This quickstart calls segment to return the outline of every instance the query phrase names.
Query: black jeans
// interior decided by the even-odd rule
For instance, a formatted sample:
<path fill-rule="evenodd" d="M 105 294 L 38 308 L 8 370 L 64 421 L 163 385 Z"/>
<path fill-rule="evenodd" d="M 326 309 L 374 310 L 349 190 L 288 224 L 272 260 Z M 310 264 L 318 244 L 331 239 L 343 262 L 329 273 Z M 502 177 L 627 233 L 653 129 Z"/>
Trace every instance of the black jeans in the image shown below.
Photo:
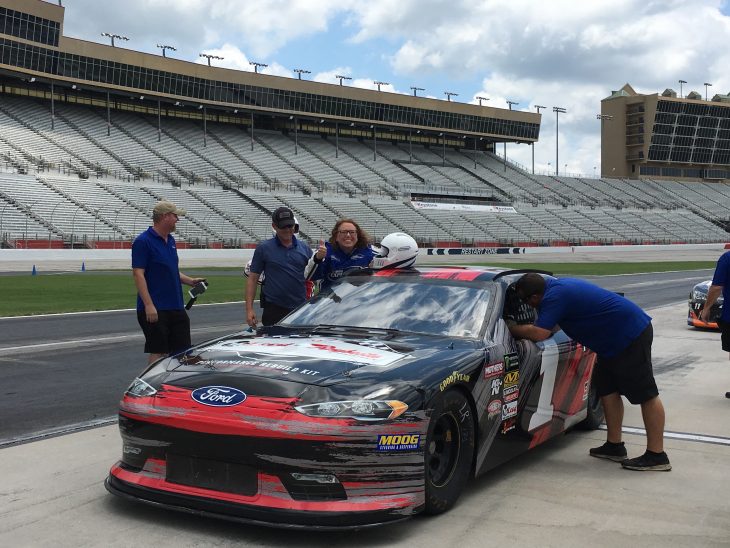
<path fill-rule="evenodd" d="M 263 309 L 262 320 L 262 325 L 267 326 L 274 325 L 291 312 L 294 309 L 281 307 L 272 303 L 267 303 Z"/>

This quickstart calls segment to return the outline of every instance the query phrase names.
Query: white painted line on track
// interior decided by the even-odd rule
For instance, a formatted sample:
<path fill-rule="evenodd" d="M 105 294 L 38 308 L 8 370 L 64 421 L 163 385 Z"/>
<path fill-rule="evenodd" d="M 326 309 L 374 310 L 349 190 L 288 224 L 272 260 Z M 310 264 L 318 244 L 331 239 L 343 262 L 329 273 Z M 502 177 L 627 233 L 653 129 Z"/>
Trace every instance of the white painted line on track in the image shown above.
<path fill-rule="evenodd" d="M 723 445 L 730 446 L 730 438 L 715 436 L 711 436 L 700 434 L 666 431 L 664 433 L 664 438 L 674 439 L 686 441 Z M 645 429 L 636 427 L 625 426 L 621 429 L 623 433 L 639 435 L 645 435 L 646 433 Z M 598 428 L 602 430 L 607 430 L 606 426 L 603 424 Z"/>

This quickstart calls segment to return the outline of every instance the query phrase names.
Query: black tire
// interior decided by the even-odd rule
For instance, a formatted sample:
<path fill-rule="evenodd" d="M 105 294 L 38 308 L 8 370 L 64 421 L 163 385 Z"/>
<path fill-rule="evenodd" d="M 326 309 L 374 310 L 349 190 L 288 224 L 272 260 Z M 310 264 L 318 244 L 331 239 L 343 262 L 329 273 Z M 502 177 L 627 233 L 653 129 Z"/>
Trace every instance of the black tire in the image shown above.
<path fill-rule="evenodd" d="M 465 395 L 456 390 L 449 390 L 437 399 L 434 405 L 429 426 L 425 449 L 425 472 L 426 498 L 425 513 L 430 514 L 438 514 L 449 510 L 460 496 L 471 475 L 474 456 L 475 434 L 474 417 L 469 403 Z"/>
<path fill-rule="evenodd" d="M 604 421 L 605 416 L 601 401 L 596 388 L 592 382 L 591 385 L 587 404 L 588 414 L 586 418 L 575 426 L 582 430 L 596 430 Z"/>

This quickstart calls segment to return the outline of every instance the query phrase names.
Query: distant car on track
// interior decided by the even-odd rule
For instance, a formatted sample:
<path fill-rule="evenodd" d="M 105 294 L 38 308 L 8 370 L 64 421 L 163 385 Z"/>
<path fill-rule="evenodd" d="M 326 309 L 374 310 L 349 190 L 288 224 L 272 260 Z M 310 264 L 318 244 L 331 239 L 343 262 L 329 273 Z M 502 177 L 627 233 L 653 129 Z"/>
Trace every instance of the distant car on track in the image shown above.
<path fill-rule="evenodd" d="M 485 268 L 436 267 L 354 272 L 346 276 L 273 326 L 254 333 L 241 332 L 201 344 L 179 355 L 156 362 L 131 383 L 120 404 L 119 422 L 123 443 L 121 460 L 113 465 L 105 485 L 111 493 L 137 501 L 188 512 L 271 526 L 330 529 L 355 528 L 396 521 L 422 511 L 433 514 L 451 509 L 469 480 L 575 426 L 597 428 L 604 416 L 590 379 L 596 355 L 560 331 L 539 344 L 512 339 L 506 322 L 531 322 L 534 311 L 519 300 L 512 286 L 522 272 Z"/>
<path fill-rule="evenodd" d="M 699 315 L 704 306 L 711 283 L 711 279 L 699 283 L 694 286 L 689 294 L 687 323 L 691 326 L 702 328 L 719 329 L 717 321 L 722 316 L 723 300 L 722 294 L 719 296 L 716 302 L 711 309 L 708 321 L 699 320 Z"/>

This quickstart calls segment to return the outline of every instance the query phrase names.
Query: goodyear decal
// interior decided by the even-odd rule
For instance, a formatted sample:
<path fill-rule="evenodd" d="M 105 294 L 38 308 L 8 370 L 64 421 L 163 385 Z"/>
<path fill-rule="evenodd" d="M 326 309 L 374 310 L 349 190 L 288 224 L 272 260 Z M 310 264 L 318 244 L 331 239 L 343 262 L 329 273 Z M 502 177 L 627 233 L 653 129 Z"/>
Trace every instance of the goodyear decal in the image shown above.
<path fill-rule="evenodd" d="M 403 434 L 389 435 L 383 434 L 378 437 L 377 447 L 378 451 L 399 451 L 416 450 L 419 448 L 420 438 L 420 434 Z"/>
<path fill-rule="evenodd" d="M 456 370 L 440 383 L 440 391 L 444 391 L 448 386 L 457 382 L 469 382 L 471 376 L 462 374 L 457 371 Z"/>
<path fill-rule="evenodd" d="M 507 373 L 504 377 L 504 387 L 514 386 L 518 384 L 519 380 L 519 371 L 512 371 Z"/>

